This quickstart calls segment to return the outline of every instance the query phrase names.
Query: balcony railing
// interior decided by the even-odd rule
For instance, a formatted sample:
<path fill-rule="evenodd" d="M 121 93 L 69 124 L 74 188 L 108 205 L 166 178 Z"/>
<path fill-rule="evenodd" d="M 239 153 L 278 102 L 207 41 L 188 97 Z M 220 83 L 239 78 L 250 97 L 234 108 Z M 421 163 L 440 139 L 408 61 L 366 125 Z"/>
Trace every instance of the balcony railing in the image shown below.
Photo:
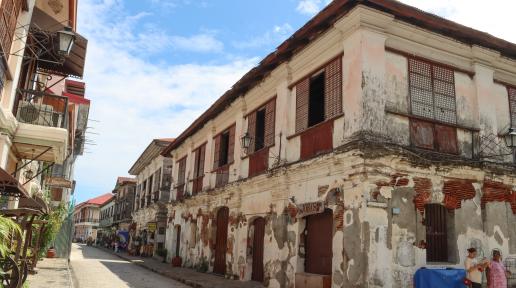
<path fill-rule="evenodd" d="M 94 223 L 99 223 L 99 219 L 95 218 L 78 218 L 80 219 L 75 219 L 74 223 L 83 223 L 87 222 Z"/>
<path fill-rule="evenodd" d="M 67 128 L 67 116 L 68 98 L 34 90 L 20 89 L 18 91 L 18 101 L 14 107 L 13 115 L 14 113 L 18 121 L 22 123 L 51 127 L 62 128 Z"/>

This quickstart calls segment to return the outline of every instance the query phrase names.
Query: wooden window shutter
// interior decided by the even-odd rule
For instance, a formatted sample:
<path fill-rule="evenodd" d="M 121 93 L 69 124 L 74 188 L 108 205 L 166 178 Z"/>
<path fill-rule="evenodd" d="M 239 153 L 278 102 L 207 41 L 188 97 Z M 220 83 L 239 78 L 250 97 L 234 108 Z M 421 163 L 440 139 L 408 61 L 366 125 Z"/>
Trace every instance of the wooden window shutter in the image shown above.
<path fill-rule="evenodd" d="M 214 139 L 214 156 L 213 165 L 213 169 L 215 169 L 219 167 L 220 146 L 220 144 L 221 136 L 219 133 Z"/>
<path fill-rule="evenodd" d="M 229 135 L 228 154 L 228 163 L 232 163 L 234 160 L 235 141 L 235 134 L 236 126 L 234 125 L 229 128 Z"/>
<path fill-rule="evenodd" d="M 199 161 L 198 165 L 199 165 L 198 171 L 198 175 L 196 176 L 200 177 L 204 176 L 205 155 L 206 145 L 206 144 L 204 144 L 199 148 L 200 158 L 199 156 Z"/>
<path fill-rule="evenodd" d="M 4 56 L 6 60 L 9 58 L 9 55 L 16 28 L 17 19 L 20 12 L 23 3 L 19 0 L 2 0 L 0 8 L 0 43 L 2 52 L 4 52 Z"/>
<path fill-rule="evenodd" d="M 512 128 L 516 128 L 516 88 L 512 87 L 508 87 L 509 103 L 510 114 L 511 126 Z"/>
<path fill-rule="evenodd" d="M 339 57 L 333 61 L 326 66 L 325 71 L 325 119 L 330 119 L 336 117 L 342 113 L 342 84 L 341 57 Z"/>
<path fill-rule="evenodd" d="M 194 178 L 198 177 L 198 173 L 200 162 L 199 154 L 200 152 L 200 148 L 198 148 L 195 150 L 194 157 L 194 169 L 193 176 Z"/>
<path fill-rule="evenodd" d="M 269 147 L 274 145 L 275 137 L 275 109 L 276 103 L 275 99 L 273 99 L 266 104 L 265 121 L 264 146 Z"/>
<path fill-rule="evenodd" d="M 427 262 L 444 262 L 448 261 L 447 224 L 446 214 L 447 212 L 445 207 L 439 204 L 427 204 L 425 207 L 425 216 L 427 251 Z"/>
<path fill-rule="evenodd" d="M 296 85 L 296 124 L 295 129 L 296 133 L 300 132 L 304 130 L 308 127 L 309 91 L 309 78 L 305 78 Z"/>
<path fill-rule="evenodd" d="M 256 135 L 256 117 L 257 113 L 256 111 L 248 115 L 248 132 L 253 142 L 255 141 Z M 250 143 L 248 150 L 248 154 L 252 154 L 254 151 L 255 145 L 253 144 L 255 143 Z"/>

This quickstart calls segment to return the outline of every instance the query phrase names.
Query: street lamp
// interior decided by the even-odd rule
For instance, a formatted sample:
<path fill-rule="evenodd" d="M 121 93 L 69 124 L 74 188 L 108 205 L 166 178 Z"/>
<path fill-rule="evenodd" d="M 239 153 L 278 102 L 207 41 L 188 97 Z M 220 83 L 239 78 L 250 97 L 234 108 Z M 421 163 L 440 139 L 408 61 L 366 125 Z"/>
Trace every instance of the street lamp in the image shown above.
<path fill-rule="evenodd" d="M 241 138 L 241 146 L 246 152 L 250 146 L 252 139 L 252 138 L 248 132 L 246 132 Z"/>
<path fill-rule="evenodd" d="M 68 56 L 70 53 L 75 41 L 76 36 L 71 27 L 64 27 L 64 29 L 62 30 L 57 32 L 59 43 L 58 49 L 58 53 L 63 56 Z"/>
<path fill-rule="evenodd" d="M 504 139 L 507 147 L 513 149 L 515 149 L 516 147 L 516 129 L 514 128 L 510 128 L 507 134 L 504 135 Z"/>

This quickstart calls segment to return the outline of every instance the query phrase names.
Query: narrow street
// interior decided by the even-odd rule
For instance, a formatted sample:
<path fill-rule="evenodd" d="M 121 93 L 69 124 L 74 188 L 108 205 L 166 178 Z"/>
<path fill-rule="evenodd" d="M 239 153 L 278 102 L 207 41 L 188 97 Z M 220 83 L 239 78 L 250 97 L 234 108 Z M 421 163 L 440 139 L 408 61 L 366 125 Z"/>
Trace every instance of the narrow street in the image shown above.
<path fill-rule="evenodd" d="M 132 287 L 136 288 L 155 287 L 172 287 L 176 288 L 190 287 L 183 284 L 150 271 L 96 248 L 87 246 L 84 244 L 73 244 L 70 262 L 74 283 L 74 287 L 79 288 L 121 288 Z"/>

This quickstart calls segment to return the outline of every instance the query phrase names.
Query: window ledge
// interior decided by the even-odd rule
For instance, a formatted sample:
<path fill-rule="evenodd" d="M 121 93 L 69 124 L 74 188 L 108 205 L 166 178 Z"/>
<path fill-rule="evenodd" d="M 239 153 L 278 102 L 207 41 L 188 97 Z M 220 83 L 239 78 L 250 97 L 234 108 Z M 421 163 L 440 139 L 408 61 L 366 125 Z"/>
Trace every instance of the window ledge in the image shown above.
<path fill-rule="evenodd" d="M 386 113 L 400 116 L 409 118 L 414 119 L 430 122 L 441 125 L 446 126 L 453 127 L 461 129 L 475 132 L 479 132 L 481 128 L 476 128 L 465 126 L 458 124 L 453 124 L 444 122 L 429 118 L 427 118 L 411 114 L 403 112 L 396 111 L 386 108 L 385 111 Z"/>
<path fill-rule="evenodd" d="M 339 118 L 344 116 L 344 113 L 340 113 L 340 114 L 336 116 L 319 123 L 313 126 L 307 128 L 302 131 L 296 133 L 288 136 L 287 135 L 286 139 L 289 140 L 296 137 L 301 135 L 310 130 L 316 129 L 317 128 L 331 121 L 333 121 Z"/>
<path fill-rule="evenodd" d="M 234 165 L 234 161 L 233 161 L 231 162 L 230 162 L 224 165 L 218 167 L 210 171 L 212 172 L 209 173 L 215 173 L 222 169 L 226 168 L 230 169 L 229 168 L 233 163 Z"/>
<path fill-rule="evenodd" d="M 253 155 L 257 153 L 261 152 L 265 149 L 269 149 L 275 146 L 275 144 L 273 144 L 269 146 L 266 146 L 260 149 L 253 152 L 240 157 L 241 160 L 248 158 Z"/>

